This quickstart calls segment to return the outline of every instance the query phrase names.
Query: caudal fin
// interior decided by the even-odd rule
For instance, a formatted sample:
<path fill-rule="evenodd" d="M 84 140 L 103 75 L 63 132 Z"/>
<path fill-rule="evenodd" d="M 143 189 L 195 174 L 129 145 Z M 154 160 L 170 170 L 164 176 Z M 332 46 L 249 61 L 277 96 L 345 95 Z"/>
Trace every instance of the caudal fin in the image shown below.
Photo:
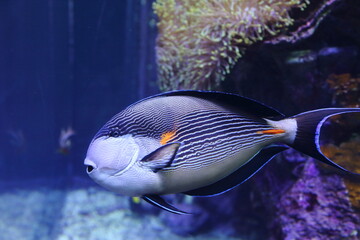
<path fill-rule="evenodd" d="M 325 108 L 306 112 L 293 116 L 297 122 L 297 128 L 296 135 L 294 141 L 291 145 L 293 148 L 306 154 L 325 163 L 343 171 L 347 173 L 353 173 L 340 166 L 332 161 L 322 154 L 320 147 L 319 140 L 320 130 L 322 125 L 326 119 L 334 115 L 345 113 L 360 112 L 360 108 Z"/>

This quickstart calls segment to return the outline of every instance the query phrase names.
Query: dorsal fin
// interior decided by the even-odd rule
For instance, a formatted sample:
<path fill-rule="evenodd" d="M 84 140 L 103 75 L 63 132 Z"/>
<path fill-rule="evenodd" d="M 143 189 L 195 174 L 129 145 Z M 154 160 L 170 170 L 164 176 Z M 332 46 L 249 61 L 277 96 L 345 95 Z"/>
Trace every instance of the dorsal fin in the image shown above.
<path fill-rule="evenodd" d="M 174 91 L 162 93 L 151 97 L 150 98 L 162 96 L 188 96 L 200 98 L 217 103 L 224 104 L 228 106 L 234 107 L 234 108 L 261 118 L 281 117 L 285 116 L 278 111 L 255 100 L 235 94 L 219 92 L 209 91 L 184 90 L 183 90 L 177 90 L 179 91 Z"/>

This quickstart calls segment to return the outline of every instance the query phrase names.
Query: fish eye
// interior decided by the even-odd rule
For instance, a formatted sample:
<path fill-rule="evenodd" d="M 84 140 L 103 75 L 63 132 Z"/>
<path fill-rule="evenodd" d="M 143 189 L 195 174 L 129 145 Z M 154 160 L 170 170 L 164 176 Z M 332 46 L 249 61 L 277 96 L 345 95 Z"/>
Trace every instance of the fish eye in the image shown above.
<path fill-rule="evenodd" d="M 91 173 L 94 168 L 95 167 L 93 167 L 89 165 L 88 165 L 86 169 L 88 173 Z"/>
<path fill-rule="evenodd" d="M 118 129 L 113 129 L 115 130 L 111 130 L 109 134 L 110 137 L 114 137 L 115 138 L 120 136 L 120 133 Z"/>

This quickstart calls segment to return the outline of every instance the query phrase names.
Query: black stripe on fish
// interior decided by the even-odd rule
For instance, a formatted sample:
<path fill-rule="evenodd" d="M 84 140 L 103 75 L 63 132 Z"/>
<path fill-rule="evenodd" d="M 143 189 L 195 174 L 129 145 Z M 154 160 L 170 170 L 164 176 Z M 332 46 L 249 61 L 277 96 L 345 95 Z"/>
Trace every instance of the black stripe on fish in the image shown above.
<path fill-rule="evenodd" d="M 238 115 L 233 114 L 229 114 L 226 112 L 219 112 L 215 113 L 217 114 L 209 113 L 207 117 L 202 119 L 196 118 L 196 114 L 192 114 L 194 119 L 189 121 L 185 126 L 181 126 L 178 131 L 177 138 L 178 141 L 191 141 L 195 138 L 200 138 L 205 135 L 212 134 L 216 134 L 225 131 L 230 133 L 231 132 L 237 131 L 241 134 L 240 130 L 253 129 L 263 127 L 263 128 L 270 127 L 265 121 L 258 120 L 257 122 L 252 119 L 242 117 Z M 183 118 L 179 121 L 183 124 Z"/>
<path fill-rule="evenodd" d="M 216 131 L 220 131 L 227 128 L 229 133 L 232 129 L 242 129 L 246 130 L 246 128 L 259 127 L 259 125 L 249 121 L 242 121 L 238 119 L 226 119 L 228 120 L 224 120 L 217 122 L 209 122 L 211 123 L 199 122 L 187 125 L 187 127 L 185 131 L 184 128 L 180 128 L 178 132 L 178 135 L 180 139 L 185 138 L 183 139 L 190 138 L 189 136 L 193 135 L 194 136 L 202 134 L 206 134 L 206 132 Z M 262 125 L 265 126 L 267 125 Z"/>
<path fill-rule="evenodd" d="M 217 133 L 196 140 L 191 138 L 188 142 L 184 141 L 184 144 L 174 160 L 171 166 L 163 170 L 165 171 L 173 171 L 180 167 L 183 168 L 191 168 L 195 169 L 203 166 L 210 165 L 223 159 L 238 153 L 241 150 L 251 147 L 256 144 L 263 142 L 272 137 L 268 135 L 258 134 L 257 131 L 264 128 L 255 128 L 248 132 L 241 131 L 239 132 L 235 131 L 228 133 L 226 131 L 222 134 Z"/>
<path fill-rule="evenodd" d="M 173 117 L 171 111 L 165 109 L 161 110 L 157 109 L 157 113 L 154 109 L 149 108 L 139 109 L 135 111 L 129 107 L 117 114 L 100 129 L 100 131 L 96 134 L 95 139 L 104 136 L 110 136 L 112 131 L 117 130 L 120 136 L 130 134 L 137 136 L 151 137 L 153 138 L 160 139 L 163 133 L 174 129 L 174 124 Z"/>

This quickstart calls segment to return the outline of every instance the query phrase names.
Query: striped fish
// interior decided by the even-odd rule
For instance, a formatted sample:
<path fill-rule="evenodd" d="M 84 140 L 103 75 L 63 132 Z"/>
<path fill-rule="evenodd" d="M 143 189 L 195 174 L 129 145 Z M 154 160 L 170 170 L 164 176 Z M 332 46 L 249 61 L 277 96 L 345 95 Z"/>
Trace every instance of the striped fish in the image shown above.
<path fill-rule="evenodd" d="M 322 123 L 329 117 L 336 114 L 352 112 L 360 112 L 359 108 L 330 108 L 311 111 L 287 118 L 277 111 L 253 100 L 232 94 L 216 92 L 188 91 L 175 91 L 160 94 L 138 101 L 116 115 L 100 129 L 90 144 L 84 163 L 88 174 L 95 182 L 114 192 L 130 196 L 139 196 L 153 204 L 171 212 L 180 214 L 185 213 L 166 202 L 160 195 L 178 193 L 183 193 L 194 196 L 208 196 L 223 193 L 246 181 L 278 153 L 287 149 L 286 145 L 348 173 L 349 172 L 325 157 L 319 150 L 319 134 Z"/>

